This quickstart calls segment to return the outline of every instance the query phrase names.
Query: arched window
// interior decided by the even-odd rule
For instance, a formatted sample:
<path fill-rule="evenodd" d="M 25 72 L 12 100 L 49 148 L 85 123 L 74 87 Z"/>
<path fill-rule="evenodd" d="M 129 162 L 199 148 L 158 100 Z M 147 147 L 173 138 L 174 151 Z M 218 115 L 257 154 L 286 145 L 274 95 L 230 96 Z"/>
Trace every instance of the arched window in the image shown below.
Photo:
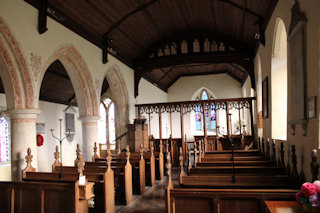
<path fill-rule="evenodd" d="M 272 57 L 271 70 L 271 109 L 272 117 L 271 115 L 272 131 L 272 138 L 286 140 L 287 138 L 287 36 L 285 27 L 284 23 L 282 19 L 278 18 L 276 24 L 274 36 Z"/>
<path fill-rule="evenodd" d="M 99 128 L 99 143 L 105 144 L 109 141 L 113 148 L 115 144 L 115 117 L 114 102 L 109 98 L 105 98 L 100 105 L 100 119 L 98 124 Z"/>
<path fill-rule="evenodd" d="M 206 109 L 205 113 L 206 123 L 206 128 L 208 131 L 212 130 L 210 131 L 216 130 L 216 117 L 215 106 L 216 105 L 212 104 Z M 202 130 L 203 125 L 201 109 L 200 105 L 199 105 L 197 106 L 196 107 L 195 114 L 196 126 L 196 130 Z M 200 100 L 209 100 L 209 96 L 206 90 L 202 90 L 201 94 L 200 95 Z M 213 100 L 213 97 L 210 97 L 210 100 Z M 199 100 L 199 98 L 196 98 L 196 100 Z"/>
<path fill-rule="evenodd" d="M 9 161 L 9 139 L 8 124 L 7 120 L 5 118 L 1 117 L 0 120 L 0 162 L 4 162 Z"/>

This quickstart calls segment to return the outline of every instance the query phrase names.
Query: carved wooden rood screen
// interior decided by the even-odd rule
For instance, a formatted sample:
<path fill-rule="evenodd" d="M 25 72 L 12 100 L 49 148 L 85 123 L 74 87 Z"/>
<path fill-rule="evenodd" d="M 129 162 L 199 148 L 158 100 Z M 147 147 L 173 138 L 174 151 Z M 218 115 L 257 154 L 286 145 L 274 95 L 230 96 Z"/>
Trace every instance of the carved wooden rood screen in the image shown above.
<path fill-rule="evenodd" d="M 172 113 L 180 113 L 181 145 L 184 159 L 186 159 L 186 141 L 184 129 L 184 115 L 192 113 L 200 113 L 202 115 L 203 129 L 202 136 L 194 135 L 195 140 L 203 139 L 205 143 L 205 151 L 213 151 L 225 149 L 229 149 L 230 146 L 228 137 L 232 136 L 233 140 L 240 141 L 239 149 L 244 149 L 242 142 L 243 136 L 247 137 L 254 138 L 253 123 L 253 113 L 252 108 L 254 97 L 248 98 L 219 99 L 209 100 L 192 101 L 176 102 L 141 104 L 135 105 L 138 113 L 138 117 L 146 116 L 148 120 L 149 130 L 151 129 L 150 124 L 152 114 L 158 114 L 159 122 L 159 139 L 161 144 L 164 139 L 162 133 L 162 114 L 168 113 L 170 117 L 169 123 L 170 127 L 170 139 L 172 142 L 172 131 L 173 127 L 172 122 Z M 207 124 L 206 114 L 211 111 L 213 111 L 216 116 L 214 119 L 216 123 L 216 128 L 212 135 L 208 135 Z M 208 149 L 209 144 L 213 142 L 214 149 Z M 222 149 L 219 149 L 218 141 L 221 142 Z M 150 130 L 148 135 L 151 135 Z"/>

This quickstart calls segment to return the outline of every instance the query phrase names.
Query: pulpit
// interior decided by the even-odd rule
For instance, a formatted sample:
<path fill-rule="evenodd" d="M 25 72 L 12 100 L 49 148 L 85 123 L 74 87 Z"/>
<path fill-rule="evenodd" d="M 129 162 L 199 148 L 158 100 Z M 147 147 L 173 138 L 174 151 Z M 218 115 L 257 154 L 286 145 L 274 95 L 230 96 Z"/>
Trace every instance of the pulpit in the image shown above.
<path fill-rule="evenodd" d="M 141 117 L 134 119 L 134 124 L 128 124 L 128 143 L 130 147 L 130 151 L 133 152 L 138 152 L 140 149 L 140 144 L 142 144 L 144 148 L 145 152 L 149 150 L 148 130 L 148 124 L 145 124 L 146 118 L 142 117 Z"/>

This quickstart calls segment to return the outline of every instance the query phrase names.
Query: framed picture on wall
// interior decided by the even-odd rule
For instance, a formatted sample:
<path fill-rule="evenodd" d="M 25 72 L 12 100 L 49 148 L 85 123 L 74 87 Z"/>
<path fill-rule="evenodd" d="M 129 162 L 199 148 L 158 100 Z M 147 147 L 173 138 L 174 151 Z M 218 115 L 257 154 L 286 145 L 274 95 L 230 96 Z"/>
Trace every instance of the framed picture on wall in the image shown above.
<path fill-rule="evenodd" d="M 269 117 L 269 108 L 268 110 L 269 104 L 268 102 L 269 98 L 268 81 L 268 77 L 267 77 L 263 80 L 262 85 L 262 111 L 263 119 L 265 119 Z"/>
<path fill-rule="evenodd" d="M 308 98 L 308 104 L 307 102 L 308 112 L 308 116 L 309 120 L 311 118 L 316 118 L 316 96 L 315 96 Z"/>

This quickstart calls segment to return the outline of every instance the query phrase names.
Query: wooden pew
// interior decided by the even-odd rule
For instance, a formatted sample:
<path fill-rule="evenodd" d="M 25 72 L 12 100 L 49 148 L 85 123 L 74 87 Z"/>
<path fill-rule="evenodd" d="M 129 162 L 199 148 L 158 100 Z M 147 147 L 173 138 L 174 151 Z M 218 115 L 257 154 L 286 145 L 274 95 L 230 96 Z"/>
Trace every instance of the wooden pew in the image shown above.
<path fill-rule="evenodd" d="M 266 213 L 264 202 L 266 200 L 273 200 L 277 199 L 294 200 L 295 194 L 299 190 L 283 189 L 226 189 L 184 188 L 174 188 L 169 190 L 169 197 L 168 212 L 182 213 L 189 212 L 198 212 L 200 208 L 202 213 L 209 213 L 213 212 L 226 213 L 248 213 L 246 212 L 255 213 Z"/>
<path fill-rule="evenodd" d="M 185 176 L 182 165 L 180 168 L 179 181 L 182 185 L 189 188 L 174 188 L 172 184 L 170 159 L 168 159 L 168 176 L 166 190 L 166 208 L 169 213 L 173 212 L 177 213 L 182 212 L 197 212 L 201 206 L 201 212 L 218 212 L 223 213 L 236 212 L 265 213 L 264 200 L 275 199 L 280 199 L 293 200 L 298 189 L 263 189 L 271 186 L 275 188 L 279 187 L 283 187 L 283 183 L 290 187 L 296 187 L 297 185 L 296 179 L 291 179 L 286 176 L 280 177 L 266 176 L 261 179 L 256 176 L 237 176 L 236 182 L 232 182 L 232 175 L 208 176 Z M 255 189 L 247 189 L 251 184 Z M 181 158 L 180 164 L 183 165 L 183 158 Z M 263 188 L 256 189 L 257 186 Z M 207 188 L 209 187 L 216 187 L 214 188 Z M 238 188 L 245 188 L 243 189 L 236 189 Z"/>
<path fill-rule="evenodd" d="M 286 174 L 286 172 L 283 168 L 275 166 L 235 166 L 234 168 L 231 166 L 226 166 L 206 167 L 201 167 L 197 166 L 196 168 L 191 168 L 190 171 L 190 175 L 196 174 L 199 175 L 221 174 L 231 174 L 235 171 L 235 174 L 242 174 L 261 175 L 282 175 Z"/>
<path fill-rule="evenodd" d="M 92 190 L 92 186 L 94 189 L 95 196 L 94 201 L 94 208 L 90 208 L 90 212 L 104 212 L 102 211 L 115 212 L 114 197 L 114 185 L 113 183 L 114 179 L 113 175 L 113 171 L 111 169 L 103 173 L 90 173 L 90 175 L 86 176 L 86 182 L 84 186 L 80 185 L 80 189 L 81 187 L 85 193 L 90 193 Z M 60 171 L 55 173 L 45 172 L 37 172 L 33 169 L 31 169 L 31 162 L 27 163 L 27 167 L 23 171 L 23 181 L 27 181 L 56 182 L 73 182 L 77 181 L 82 174 L 83 166 L 82 162 L 83 162 L 82 156 L 79 147 L 77 149 L 77 159 L 75 160 L 76 170 L 77 172 L 70 173 L 66 173 L 61 176 Z M 59 152 L 56 148 L 55 156 L 56 160 L 52 167 L 54 170 L 57 164 L 61 166 L 61 164 L 59 161 Z M 26 158 L 30 158 L 28 153 Z M 93 182 L 88 184 L 87 181 Z"/>
<path fill-rule="evenodd" d="M 124 204 L 128 205 L 132 200 L 132 167 L 130 163 L 130 156 L 129 147 L 127 146 L 126 158 L 126 162 L 125 163 L 115 164 L 110 161 L 110 167 L 113 171 L 114 175 L 114 180 L 116 204 Z M 104 165 L 99 167 L 97 166 L 89 166 L 85 167 L 84 173 L 88 178 L 90 177 L 92 173 L 102 173 L 106 172 L 109 167 Z M 64 174 L 68 173 L 72 173 L 76 172 L 76 167 L 64 166 L 63 165 L 62 170 Z M 53 171 L 54 172 L 60 172 L 61 168 L 61 167 L 57 166 Z M 110 150 L 108 151 L 110 158 L 112 157 Z"/>
<path fill-rule="evenodd" d="M 80 188 L 78 180 L 75 182 L 64 183 L 46 182 L 0 182 L 0 208 L 1 212 L 6 213 L 11 213 L 16 212 L 25 213 L 34 212 L 38 213 L 47 212 L 58 213 L 62 212 L 79 213 L 88 213 L 88 197 L 82 196 L 80 192 Z"/>
<path fill-rule="evenodd" d="M 136 194 L 140 194 L 144 193 L 145 189 L 145 161 L 143 157 L 144 153 L 143 154 L 143 149 L 144 148 L 140 147 L 140 153 L 139 157 L 135 155 L 131 154 L 130 157 L 130 162 L 132 166 L 132 177 L 133 193 Z M 107 165 L 105 160 L 100 158 L 96 158 L 95 157 L 94 162 L 86 162 L 86 166 L 85 167 L 86 169 L 90 169 L 91 167 L 106 168 Z M 121 155 L 112 155 L 113 157 L 112 166 L 117 166 L 117 167 L 121 166 L 125 166 L 126 162 L 126 157 L 127 156 L 119 154 Z"/>

